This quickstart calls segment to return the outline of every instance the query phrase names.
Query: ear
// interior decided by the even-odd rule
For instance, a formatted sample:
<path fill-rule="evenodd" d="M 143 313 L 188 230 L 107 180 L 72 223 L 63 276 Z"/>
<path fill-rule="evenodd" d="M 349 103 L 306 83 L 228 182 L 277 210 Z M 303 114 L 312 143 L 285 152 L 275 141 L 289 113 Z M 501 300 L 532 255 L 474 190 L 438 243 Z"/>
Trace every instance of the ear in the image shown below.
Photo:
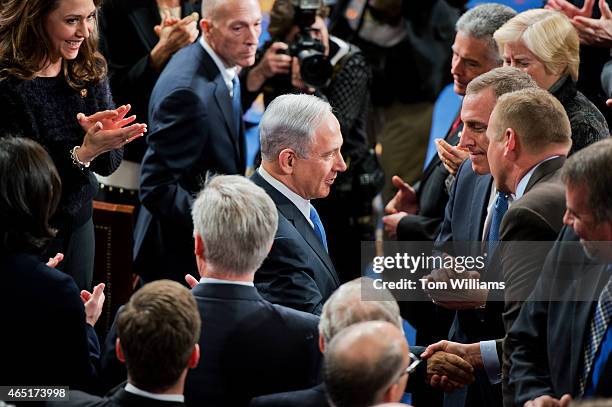
<path fill-rule="evenodd" d="M 202 33 L 208 36 L 209 35 L 212 28 L 212 24 L 210 20 L 203 18 L 202 18 L 199 23 L 199 26 Z"/>
<path fill-rule="evenodd" d="M 279 154 L 278 159 L 279 166 L 281 171 L 284 175 L 288 175 L 293 174 L 295 166 L 297 159 L 297 154 L 291 149 L 287 148 L 282 150 Z"/>
<path fill-rule="evenodd" d="M 197 256 L 195 257 L 199 257 L 203 258 L 204 256 L 204 243 L 200 235 L 196 233 L 195 235 L 194 233 L 194 254 Z"/>
<path fill-rule="evenodd" d="M 198 365 L 200 357 L 200 349 L 199 344 L 195 344 L 192 352 L 189 358 L 188 362 L 188 366 L 190 369 L 194 369 Z"/>
<path fill-rule="evenodd" d="M 391 385 L 385 392 L 383 396 L 383 403 L 396 403 L 400 401 L 402 397 L 403 389 L 401 387 L 399 382 L 396 382 Z"/>
<path fill-rule="evenodd" d="M 325 340 L 321 331 L 319 331 L 319 343 L 318 343 L 320 351 L 323 354 L 325 350 Z"/>
<path fill-rule="evenodd" d="M 125 357 L 121 348 L 120 341 L 120 339 L 118 338 L 116 339 L 115 348 L 115 352 L 117 357 L 120 362 L 125 363 Z"/>
<path fill-rule="evenodd" d="M 517 137 L 517 134 L 514 129 L 508 127 L 505 131 L 503 136 L 505 144 L 504 155 L 507 158 L 512 161 L 515 161 L 518 153 L 519 141 Z"/>

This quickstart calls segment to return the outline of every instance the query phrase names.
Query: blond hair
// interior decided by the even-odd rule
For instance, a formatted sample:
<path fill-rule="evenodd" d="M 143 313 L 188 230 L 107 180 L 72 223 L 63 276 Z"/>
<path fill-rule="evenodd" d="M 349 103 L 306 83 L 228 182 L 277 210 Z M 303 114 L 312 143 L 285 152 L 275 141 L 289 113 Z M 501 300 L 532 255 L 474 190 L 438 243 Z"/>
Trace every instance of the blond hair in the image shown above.
<path fill-rule="evenodd" d="M 576 30 L 566 16 L 559 12 L 553 10 L 539 9 L 533 9 L 521 13 L 512 18 L 496 31 L 493 36 L 501 54 L 506 43 L 521 41 L 543 64 L 547 73 L 563 75 L 569 74 L 574 81 L 578 81 L 580 59 L 579 52 L 579 38 Z"/>
<path fill-rule="evenodd" d="M 527 151 L 534 153 L 540 153 L 552 144 L 571 147 L 571 129 L 569 119 L 563 106 L 556 98 L 547 91 L 539 88 L 528 88 L 502 95 L 498 100 L 494 110 L 496 117 L 495 137 L 498 141 L 502 137 L 504 129 L 511 128 L 519 135 L 521 143 Z"/>

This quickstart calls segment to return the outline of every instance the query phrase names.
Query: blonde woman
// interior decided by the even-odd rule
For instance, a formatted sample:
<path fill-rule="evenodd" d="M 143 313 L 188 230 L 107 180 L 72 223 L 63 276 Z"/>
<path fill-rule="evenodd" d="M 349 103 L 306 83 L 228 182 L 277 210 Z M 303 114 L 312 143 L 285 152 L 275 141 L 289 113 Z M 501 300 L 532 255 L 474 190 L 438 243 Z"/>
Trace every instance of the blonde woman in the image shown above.
<path fill-rule="evenodd" d="M 504 61 L 504 65 L 519 68 L 530 74 L 540 87 L 548 90 L 559 99 L 566 110 L 570 120 L 573 144 L 570 154 L 609 135 L 609 130 L 602 114 L 576 87 L 580 59 L 579 52 L 579 36 L 567 16 L 553 10 L 533 9 L 519 14 L 511 19 L 495 32 L 494 36 Z"/>

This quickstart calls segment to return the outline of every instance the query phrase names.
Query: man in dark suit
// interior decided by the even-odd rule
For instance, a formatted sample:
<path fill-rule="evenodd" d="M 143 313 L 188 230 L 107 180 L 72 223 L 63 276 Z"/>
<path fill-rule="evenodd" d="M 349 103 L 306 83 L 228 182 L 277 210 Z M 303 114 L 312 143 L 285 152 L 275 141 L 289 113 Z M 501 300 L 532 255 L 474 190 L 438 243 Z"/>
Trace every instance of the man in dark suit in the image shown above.
<path fill-rule="evenodd" d="M 455 157 L 443 163 L 437 154 L 432 159 L 423 172 L 419 181 L 413 187 L 396 177 L 393 182 L 399 191 L 385 208 L 387 215 L 383 219 L 385 230 L 391 237 L 397 236 L 397 240 L 416 241 L 433 241 L 438 235 L 444 215 L 444 210 L 448 197 L 448 186 L 445 181 L 450 176 L 445 164 L 455 173 L 463 158 Z M 454 92 L 463 97 L 470 80 L 503 64 L 492 36 L 497 29 L 516 14 L 511 8 L 498 4 L 486 4 L 477 6 L 464 14 L 457 22 L 455 40 L 452 46 L 453 54 L 451 70 L 454 81 Z M 463 127 L 459 111 L 444 139 L 444 144 L 449 151 L 458 151 L 452 147 L 458 143 Z"/>
<path fill-rule="evenodd" d="M 389 291 L 385 289 L 379 289 L 374 292 L 369 291 L 373 298 L 366 301 L 362 300 L 363 290 L 372 290 L 373 280 L 366 278 L 359 278 L 346 283 L 339 287 L 325 303 L 319 324 L 319 348 L 323 354 L 327 345 L 337 333 L 354 324 L 367 321 L 385 321 L 395 325 L 399 330 L 403 329 L 398 303 Z M 439 352 L 433 357 L 428 359 L 426 363 L 421 364 L 416 372 L 418 376 L 409 381 L 409 393 L 424 386 L 424 377 L 432 372 L 448 372 L 448 377 L 457 385 L 461 386 L 473 381 L 472 370 L 469 364 L 457 356 L 444 352 Z M 251 401 L 250 407 L 281 407 L 285 406 L 302 407 L 329 407 L 324 384 L 322 383 L 309 389 L 262 396 L 255 398 Z M 411 347 L 411 351 L 418 356 L 424 350 L 422 346 Z"/>
<path fill-rule="evenodd" d="M 261 15 L 258 0 L 204 1 L 200 25 L 203 34 L 200 40 L 178 51 L 168 63 L 152 92 L 149 107 L 149 125 L 148 148 L 142 163 L 140 182 L 140 197 L 143 207 L 139 215 L 135 232 L 134 252 L 136 269 L 146 281 L 165 277 L 181 281 L 185 271 L 198 275 L 193 252 L 192 222 L 189 215 L 194 196 L 203 186 L 209 173 L 243 174 L 245 170 L 245 146 L 241 113 L 239 85 L 235 67 L 253 65 L 260 31 Z"/>
<path fill-rule="evenodd" d="M 106 397 L 102 398 L 77 391 L 70 391 L 69 401 L 50 403 L 51 406 L 116 406 L 123 407 L 152 406 L 165 407 L 184 406 L 183 390 L 187 371 L 198 364 L 200 353 L 198 342 L 201 326 L 197 305 L 189 290 L 174 281 L 162 280 L 148 284 L 134 294 L 118 316 L 117 321 L 118 338 L 115 345 L 116 354 L 119 360 L 127 365 L 127 383 L 116 387 Z"/>
<path fill-rule="evenodd" d="M 612 259 L 610 245 L 612 238 L 612 181 L 611 172 L 612 140 L 603 140 L 583 149 L 568 159 L 562 171 L 562 178 L 566 187 L 567 208 L 564 219 L 566 227 L 547 258 L 540 278 L 528 301 L 524 305 L 507 338 L 513 348 L 509 381 L 515 388 L 516 404 L 534 406 L 566 406 L 571 398 L 594 397 L 611 397 L 612 350 L 612 328 L 609 307 L 604 306 L 612 301 Z"/>
<path fill-rule="evenodd" d="M 505 94 L 500 97 L 491 115 L 487 132 L 488 143 L 487 157 L 497 190 L 513 197 L 513 202 L 503 218 L 500 228 L 500 240 L 506 242 L 497 247 L 486 278 L 491 281 L 502 281 L 506 284 L 503 292 L 504 306 L 503 320 L 505 333 L 512 327 L 524 301 L 530 293 L 539 275 L 546 255 L 552 243 L 533 244 L 533 241 L 554 241 L 561 228 L 565 204 L 564 188 L 559 178 L 559 173 L 571 146 L 571 131 L 567 115 L 562 105 L 547 92 L 540 89 L 532 88 Z M 502 339 L 492 340 L 471 344 L 450 343 L 443 341 L 431 347 L 431 351 L 438 349 L 452 352 L 469 360 L 479 369 L 485 369 L 490 379 L 501 376 L 502 352 Z M 504 387 L 504 405 L 513 406 L 513 391 L 507 387 L 507 382 Z M 505 344 L 504 372 L 508 372 L 508 358 L 513 349 Z M 501 297 L 500 292 L 489 293 L 489 302 Z M 487 352 L 488 347 L 497 351 Z"/>
<path fill-rule="evenodd" d="M 202 329 L 199 343 L 206 355 L 197 367 L 188 374 L 185 395 L 189 405 L 216 406 L 246 406 L 253 396 L 307 388 L 316 385 L 320 362 L 317 328 L 319 317 L 267 302 L 259 294 L 253 284 L 255 273 L 272 245 L 278 217 L 273 202 L 265 192 L 250 181 L 238 176 L 217 176 L 208 183 L 194 204 L 195 248 L 201 279 L 192 291 L 200 310 Z"/>
<path fill-rule="evenodd" d="M 471 157 L 460 167 L 452 188 L 440 234 L 436 241 L 441 247 L 450 242 L 466 242 L 461 244 L 468 253 L 460 253 L 464 255 L 478 256 L 482 254 L 482 241 L 487 241 L 492 231 L 493 206 L 496 194 L 492 190 L 492 180 L 487 156 L 488 142 L 486 134 L 490 115 L 498 98 L 505 93 L 536 86 L 530 77 L 511 67 L 497 68 L 474 79 L 467 87 L 461 114 L 463 121 L 466 125 L 460 141 L 460 146 L 467 148 Z M 462 290 L 453 290 L 442 297 L 437 297 L 435 292 L 431 294 L 438 305 L 456 311 L 454 320 L 448 335 L 449 340 L 467 344 L 504 336 L 504 331 L 501 316 L 502 308 L 499 304 L 491 303 L 480 309 L 486 302 L 486 292 L 474 297 L 462 298 Z M 499 384 L 499 378 L 488 378 L 484 371 L 476 371 L 476 382 L 468 388 L 467 392 L 456 392 L 447 396 L 444 405 L 453 406 L 488 406 L 501 405 L 501 386 L 492 386 L 492 381 Z M 434 270 L 429 278 L 438 281 L 449 279 L 445 270 Z M 449 299 L 449 295 L 458 294 L 457 300 Z M 491 351 L 496 355 L 494 344 Z"/>
<path fill-rule="evenodd" d="M 346 169 L 340 150 L 343 141 L 339 124 L 327 102 L 310 95 L 285 95 L 277 98 L 267 107 L 260 125 L 262 163 L 252 178 L 253 182 L 263 188 L 270 196 L 276 205 L 279 217 L 278 230 L 270 253 L 255 276 L 256 287 L 263 297 L 271 302 L 319 315 L 326 300 L 339 285 L 339 280 L 328 253 L 325 231 L 316 210 L 310 203 L 311 199 L 326 197 L 338 173 Z"/>

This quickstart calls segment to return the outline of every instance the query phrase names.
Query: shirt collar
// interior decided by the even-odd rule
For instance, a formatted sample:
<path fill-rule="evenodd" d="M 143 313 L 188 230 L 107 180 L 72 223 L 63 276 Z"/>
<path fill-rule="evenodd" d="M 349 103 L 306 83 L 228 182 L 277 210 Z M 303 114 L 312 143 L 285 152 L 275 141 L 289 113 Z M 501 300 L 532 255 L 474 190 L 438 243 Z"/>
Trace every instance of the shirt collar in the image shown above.
<path fill-rule="evenodd" d="M 237 70 L 235 66 L 227 68 L 218 55 L 206 41 L 203 35 L 200 38 L 200 43 L 206 52 L 210 55 L 221 74 L 224 81 L 230 92 L 230 96 L 232 96 L 233 84 L 232 82 L 237 73 Z"/>
<path fill-rule="evenodd" d="M 263 166 L 258 167 L 258 172 L 262 178 L 283 195 L 287 198 L 294 204 L 307 220 L 312 227 L 313 225 L 310 219 L 310 201 L 305 199 L 294 192 L 281 182 L 276 179 L 265 170 Z"/>
<path fill-rule="evenodd" d="M 163 401 L 168 401 L 179 402 L 184 403 L 184 395 L 180 394 L 158 394 L 145 391 L 138 388 L 130 383 L 127 383 L 125 387 L 125 391 L 133 394 L 152 399 Z"/>
<path fill-rule="evenodd" d="M 208 277 L 203 277 L 200 279 L 200 283 L 207 284 L 232 284 L 239 285 L 255 287 L 253 282 L 246 281 L 242 281 L 226 280 Z"/>
<path fill-rule="evenodd" d="M 554 159 L 560 156 L 556 155 L 555 156 L 549 157 L 543 160 L 538 163 L 527 172 L 521 179 L 517 185 L 515 194 L 513 194 L 514 201 L 520 199 L 525 193 L 526 188 L 532 176 L 535 171 L 541 164 L 545 162 Z"/>

